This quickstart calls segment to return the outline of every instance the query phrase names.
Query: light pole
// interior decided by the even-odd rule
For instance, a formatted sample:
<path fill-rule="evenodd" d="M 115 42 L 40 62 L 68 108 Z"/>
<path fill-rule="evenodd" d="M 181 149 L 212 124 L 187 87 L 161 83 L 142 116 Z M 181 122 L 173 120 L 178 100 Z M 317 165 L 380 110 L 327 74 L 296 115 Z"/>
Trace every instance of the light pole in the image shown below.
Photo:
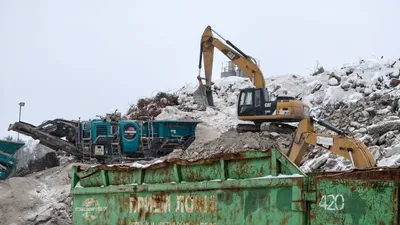
<path fill-rule="evenodd" d="M 24 105 L 25 107 L 25 102 L 20 102 L 19 105 L 20 106 L 19 111 L 19 123 L 21 120 L 21 109 Z M 17 133 L 17 141 L 19 141 L 19 133 Z"/>

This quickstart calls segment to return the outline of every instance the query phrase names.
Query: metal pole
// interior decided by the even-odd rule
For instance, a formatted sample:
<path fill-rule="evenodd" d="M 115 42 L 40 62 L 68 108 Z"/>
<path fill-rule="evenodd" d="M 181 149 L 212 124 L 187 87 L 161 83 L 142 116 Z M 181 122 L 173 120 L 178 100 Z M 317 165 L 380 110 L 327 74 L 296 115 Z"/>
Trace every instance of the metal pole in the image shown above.
<path fill-rule="evenodd" d="M 21 111 L 22 105 L 20 105 L 19 114 L 19 123 L 21 120 Z"/>
<path fill-rule="evenodd" d="M 19 104 L 20 108 L 19 106 L 19 123 L 21 120 L 21 110 L 22 106 L 23 105 Z M 17 134 L 17 143 L 19 140 L 19 131 Z"/>
<path fill-rule="evenodd" d="M 19 111 L 19 122 L 21 122 L 21 110 L 23 105 L 24 107 L 25 103 L 24 102 L 20 102 L 19 105 L 20 106 Z M 17 132 L 17 141 L 19 141 L 19 132 Z"/>

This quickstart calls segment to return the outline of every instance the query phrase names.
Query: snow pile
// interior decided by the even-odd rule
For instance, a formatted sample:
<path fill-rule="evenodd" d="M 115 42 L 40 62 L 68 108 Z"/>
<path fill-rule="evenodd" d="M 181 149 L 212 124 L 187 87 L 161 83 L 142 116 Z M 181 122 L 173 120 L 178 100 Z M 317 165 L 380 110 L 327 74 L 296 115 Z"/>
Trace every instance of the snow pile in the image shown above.
<path fill-rule="evenodd" d="M 0 216 L 1 224 L 19 225 L 32 224 L 56 224 L 63 225 L 72 224 L 72 197 L 70 194 L 70 172 L 73 165 L 66 161 L 66 164 L 36 173 L 31 174 L 25 177 L 12 177 L 6 180 L 0 182 Z"/>
<path fill-rule="evenodd" d="M 281 76 L 270 77 L 266 78 L 267 89 L 275 95 L 299 96 L 311 109 L 312 115 L 350 132 L 362 140 L 370 149 L 380 166 L 395 165 L 400 158 L 400 136 L 398 131 L 400 127 L 397 102 L 400 93 L 397 86 L 400 82 L 400 60 L 380 58 L 379 59 L 363 60 L 352 64 L 348 64 L 336 69 L 328 70 L 308 76 L 302 76 L 290 74 Z M 197 84 L 187 85 L 174 93 L 178 98 L 179 106 L 166 106 L 156 119 L 192 119 L 202 121 L 204 126 L 218 134 L 215 138 L 235 127 L 239 123 L 246 123 L 237 119 L 236 110 L 236 103 L 240 89 L 253 86 L 248 78 L 232 77 L 218 79 L 214 81 L 213 92 L 215 107 L 209 107 L 205 109 L 195 103 L 192 93 L 197 89 Z M 303 159 L 301 168 L 305 171 L 323 171 L 348 169 L 352 166 L 349 161 L 320 149 L 311 149 Z M 242 141 L 239 137 L 236 142 L 241 143 Z M 251 134 L 255 139 L 257 134 Z"/>
<path fill-rule="evenodd" d="M 378 166 L 387 166 L 398 165 L 400 161 L 400 120 L 398 106 L 398 102 L 400 94 L 399 87 L 397 86 L 400 82 L 400 60 L 388 60 L 381 58 L 373 60 L 363 61 L 349 65 L 346 65 L 337 70 L 324 72 L 316 77 L 312 84 L 314 85 L 310 92 L 304 99 L 308 101 L 313 110 L 313 114 L 318 118 L 323 119 L 341 129 L 350 133 L 356 138 L 360 138 L 368 147 L 373 156 L 377 162 Z M 351 168 L 351 166 L 340 157 L 336 157 L 329 153 L 324 154 L 313 158 L 303 165 L 302 169 L 306 171 L 319 171 L 339 170 Z M 339 80 L 334 87 L 332 79 Z M 330 77 L 333 72 L 337 77 Z M 314 166 L 310 165 L 314 162 Z"/>
<path fill-rule="evenodd" d="M 246 123 L 237 119 L 236 112 L 236 104 L 239 92 L 244 88 L 253 87 L 252 83 L 247 79 L 245 79 L 238 77 L 227 77 L 227 78 L 216 80 L 212 88 L 214 100 L 214 107 L 208 107 L 205 109 L 200 105 L 196 104 L 193 97 L 193 92 L 198 88 L 197 84 L 189 84 L 174 93 L 175 95 L 179 96 L 178 101 L 180 105 L 178 106 L 167 106 L 156 119 L 161 120 L 165 119 L 178 120 L 201 120 L 204 125 L 214 128 L 219 132 L 225 132 L 235 127 L 239 123 Z"/>

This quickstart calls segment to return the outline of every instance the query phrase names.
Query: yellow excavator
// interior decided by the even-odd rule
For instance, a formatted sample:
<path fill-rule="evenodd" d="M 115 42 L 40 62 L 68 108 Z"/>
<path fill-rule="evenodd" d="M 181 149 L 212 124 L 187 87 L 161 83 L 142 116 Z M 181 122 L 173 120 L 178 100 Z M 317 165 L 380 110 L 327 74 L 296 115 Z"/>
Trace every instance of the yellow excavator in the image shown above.
<path fill-rule="evenodd" d="M 300 121 L 293 140 L 289 149 L 288 155 L 289 159 L 297 165 L 300 165 L 300 162 L 304 155 L 309 145 L 317 146 L 327 150 L 337 155 L 343 156 L 345 159 L 350 160 L 355 168 L 372 168 L 376 166 L 376 161 L 364 143 L 357 139 L 352 137 L 341 130 L 330 125 L 323 121 L 317 119 L 310 116 Z M 335 135 L 331 134 L 321 134 L 316 132 L 314 126 L 316 123 L 336 133 Z"/>
<path fill-rule="evenodd" d="M 201 40 L 199 66 L 199 74 L 197 78 L 199 82 L 199 87 L 194 94 L 195 99 L 198 103 L 209 106 L 214 106 L 212 94 L 212 69 L 214 53 L 214 46 L 219 50 L 245 73 L 249 77 L 255 88 L 247 88 L 240 91 L 237 108 L 238 120 L 251 121 L 255 124 L 239 124 L 237 128 L 237 132 L 256 131 L 260 131 L 262 123 L 269 122 L 275 125 L 293 127 L 289 125 L 281 124 L 287 122 L 299 122 L 294 138 L 289 149 L 288 158 L 298 166 L 309 145 L 319 146 L 343 157 L 351 161 L 355 168 L 369 168 L 377 166 L 375 160 L 364 143 L 350 136 L 344 132 L 324 122 L 310 116 L 308 105 L 299 100 L 295 97 L 289 96 L 277 96 L 274 100 L 266 87 L 264 77 L 255 59 L 242 51 L 230 42 L 222 37 L 208 25 L 202 36 Z M 321 125 L 337 133 L 337 135 L 321 134 L 316 133 L 314 127 L 314 123 Z M 200 76 L 201 71 L 202 55 L 204 59 L 205 78 Z M 213 32 L 217 34 L 226 44 L 218 39 L 213 37 Z M 201 81 L 205 79 L 205 84 Z"/>
<path fill-rule="evenodd" d="M 238 132 L 254 131 L 260 131 L 261 124 L 265 122 L 269 122 L 274 125 L 285 126 L 284 122 L 298 122 L 309 116 L 309 106 L 292 96 L 278 96 L 273 99 L 273 97 L 266 87 L 265 80 L 263 74 L 254 58 L 246 54 L 229 41 L 223 38 L 208 25 L 201 38 L 199 66 L 199 74 L 197 78 L 199 82 L 199 88 L 194 92 L 194 97 L 197 102 L 203 105 L 210 106 L 214 106 L 212 92 L 212 81 L 211 83 L 214 52 L 214 47 L 219 50 L 244 72 L 253 83 L 254 88 L 248 88 L 240 90 L 237 108 L 238 119 L 244 121 L 250 121 L 255 124 L 238 124 L 237 129 Z M 205 77 L 200 77 L 202 62 L 203 55 L 204 65 Z M 218 39 L 213 37 L 213 32 L 223 39 L 226 44 Z M 205 84 L 202 83 L 205 79 Z"/>

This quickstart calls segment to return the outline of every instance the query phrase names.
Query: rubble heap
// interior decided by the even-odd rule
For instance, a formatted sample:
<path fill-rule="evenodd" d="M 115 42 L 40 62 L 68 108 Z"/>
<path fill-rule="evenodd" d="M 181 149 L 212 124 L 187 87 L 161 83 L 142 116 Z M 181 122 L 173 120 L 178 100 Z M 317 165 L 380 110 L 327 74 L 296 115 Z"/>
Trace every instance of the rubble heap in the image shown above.
<path fill-rule="evenodd" d="M 151 98 L 142 98 L 138 100 L 136 105 L 132 105 L 128 111 L 127 115 L 129 119 L 136 120 L 148 120 L 153 119 L 158 116 L 161 112 L 164 107 L 169 106 L 174 106 L 179 105 L 178 100 L 178 96 L 172 94 L 168 94 L 164 92 L 159 92 L 157 95 Z"/>
<path fill-rule="evenodd" d="M 362 60 L 357 63 L 346 65 L 335 71 L 326 71 L 317 75 L 315 81 L 308 84 L 310 91 L 305 98 L 312 107 L 313 113 L 315 117 L 322 119 L 360 139 L 366 144 L 376 160 L 379 166 L 387 166 L 396 165 L 400 158 L 400 114 L 398 105 L 400 97 L 400 93 L 398 85 L 400 82 L 400 60 L 388 60 L 381 58 L 379 59 L 366 61 Z M 342 158 L 338 158 L 326 151 L 320 150 L 308 154 L 303 161 L 308 161 L 301 168 L 306 171 L 320 171 L 348 169 L 350 166 L 348 162 L 344 162 Z M 325 130 L 322 132 L 329 132 Z"/>
<path fill-rule="evenodd" d="M 147 165 L 163 161 L 169 161 L 177 159 L 181 159 L 189 161 L 195 161 L 201 159 L 208 159 L 226 153 L 237 153 L 251 151 L 267 150 L 272 148 L 280 150 L 287 155 L 292 138 L 292 134 L 280 134 L 273 132 L 266 132 L 254 133 L 250 132 L 242 133 L 238 133 L 235 131 L 228 131 L 221 134 L 219 137 L 200 144 L 191 145 L 187 150 L 177 150 L 166 156 L 155 159 L 151 161 L 140 161 L 133 163 L 136 165 L 140 164 L 143 165 Z"/>
<path fill-rule="evenodd" d="M 320 111 L 320 118 L 324 118 L 331 123 L 344 130 L 351 133 L 354 137 L 359 138 L 366 144 L 373 155 L 378 164 L 382 166 L 387 165 L 393 165 L 396 161 L 400 159 L 400 116 L 398 105 L 399 98 L 397 95 L 373 93 L 368 97 L 361 99 L 354 103 L 344 104 L 341 102 L 334 104 L 329 104 Z"/>

